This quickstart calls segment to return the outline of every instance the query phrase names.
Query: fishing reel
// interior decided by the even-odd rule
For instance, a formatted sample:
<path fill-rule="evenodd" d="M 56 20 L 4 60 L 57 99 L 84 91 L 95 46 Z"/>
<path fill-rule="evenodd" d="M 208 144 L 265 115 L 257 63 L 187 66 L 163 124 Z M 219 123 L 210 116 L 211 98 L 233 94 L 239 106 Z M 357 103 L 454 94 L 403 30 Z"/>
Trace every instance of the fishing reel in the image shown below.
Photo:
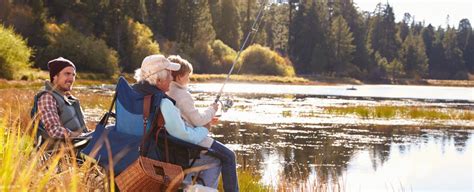
<path fill-rule="evenodd" d="M 228 97 L 227 98 L 223 100 L 219 100 L 220 103 L 222 107 L 221 106 L 221 110 L 224 112 L 227 112 L 234 104 L 233 100 Z"/>
<path fill-rule="evenodd" d="M 222 95 L 218 94 L 214 102 L 217 103 L 218 101 L 221 105 L 221 111 L 223 112 L 227 112 L 229 108 L 230 109 L 234 104 L 234 103 L 232 99 L 228 97 L 224 99 L 220 99 Z"/>

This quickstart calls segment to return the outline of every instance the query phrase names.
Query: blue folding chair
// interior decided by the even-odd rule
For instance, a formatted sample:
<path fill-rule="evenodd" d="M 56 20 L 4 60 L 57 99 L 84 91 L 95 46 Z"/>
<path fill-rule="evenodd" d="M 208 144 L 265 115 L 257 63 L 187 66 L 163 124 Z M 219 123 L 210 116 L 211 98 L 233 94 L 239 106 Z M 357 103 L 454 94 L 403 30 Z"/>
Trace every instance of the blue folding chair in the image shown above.
<path fill-rule="evenodd" d="M 109 144 L 113 162 L 114 175 L 118 175 L 127 167 L 137 159 L 139 155 L 139 148 L 141 144 L 143 136 L 143 103 L 145 95 L 134 91 L 123 77 L 120 77 L 117 84 L 113 101 L 109 111 L 105 114 L 97 125 L 90 142 L 81 152 L 97 160 L 98 164 L 107 169 L 109 168 L 109 151 L 105 141 Z M 155 92 L 153 96 L 150 113 L 150 120 L 147 124 L 147 134 L 152 134 L 157 136 L 147 140 L 145 144 L 147 149 L 148 157 L 162 161 L 166 161 L 165 150 L 165 139 L 168 143 L 168 151 L 174 151 L 168 155 L 169 163 L 178 164 L 184 169 L 190 168 L 203 150 L 208 150 L 207 148 L 192 144 L 176 138 L 163 131 L 156 133 L 157 129 L 151 125 L 155 125 L 158 117 L 156 109 L 159 109 L 160 103 L 164 93 L 160 92 Z M 115 124 L 108 124 L 110 117 L 116 118 Z M 112 113 L 113 106 L 115 106 L 115 113 Z"/>

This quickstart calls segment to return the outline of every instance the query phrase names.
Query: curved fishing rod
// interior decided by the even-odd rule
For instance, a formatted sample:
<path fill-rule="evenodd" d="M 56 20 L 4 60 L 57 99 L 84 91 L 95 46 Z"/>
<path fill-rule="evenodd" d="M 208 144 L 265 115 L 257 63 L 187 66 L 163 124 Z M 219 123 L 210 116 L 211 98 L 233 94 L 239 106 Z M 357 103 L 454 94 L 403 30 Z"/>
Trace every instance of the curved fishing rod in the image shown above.
<path fill-rule="evenodd" d="M 223 92 L 223 90 L 232 73 L 240 55 L 246 45 L 248 40 L 252 33 L 256 33 L 258 31 L 258 27 L 256 28 L 258 22 L 262 17 L 261 18 L 264 9 L 266 5 L 266 0 L 262 0 L 262 4 L 260 8 L 256 18 L 252 25 L 252 26 L 246 37 L 244 42 L 241 46 L 239 51 L 234 60 L 231 68 L 228 73 L 226 78 L 214 102 L 216 103 L 220 101 L 219 100 Z M 233 104 L 226 104 L 231 106 Z"/>

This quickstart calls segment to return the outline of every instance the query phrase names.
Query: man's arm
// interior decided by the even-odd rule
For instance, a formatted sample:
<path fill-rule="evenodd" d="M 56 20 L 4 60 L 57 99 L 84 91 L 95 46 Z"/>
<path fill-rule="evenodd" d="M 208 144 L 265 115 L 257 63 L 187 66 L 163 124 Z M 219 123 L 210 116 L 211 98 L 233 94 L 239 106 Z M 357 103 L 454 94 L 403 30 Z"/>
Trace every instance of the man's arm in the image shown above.
<path fill-rule="evenodd" d="M 208 134 L 208 130 L 203 127 L 196 127 L 194 128 L 186 127 L 181 117 L 179 110 L 175 107 L 171 101 L 167 99 L 163 99 L 160 105 L 160 108 L 164 118 L 166 130 L 173 136 L 183 140 L 191 143 L 196 144 L 200 143 Z"/>
<path fill-rule="evenodd" d="M 56 100 L 54 98 L 50 93 L 44 93 L 38 100 L 38 110 L 41 115 L 41 121 L 43 124 L 46 131 L 50 137 L 57 138 L 63 138 L 66 136 L 71 136 L 71 131 L 64 127 L 62 125 L 60 121 Z"/>

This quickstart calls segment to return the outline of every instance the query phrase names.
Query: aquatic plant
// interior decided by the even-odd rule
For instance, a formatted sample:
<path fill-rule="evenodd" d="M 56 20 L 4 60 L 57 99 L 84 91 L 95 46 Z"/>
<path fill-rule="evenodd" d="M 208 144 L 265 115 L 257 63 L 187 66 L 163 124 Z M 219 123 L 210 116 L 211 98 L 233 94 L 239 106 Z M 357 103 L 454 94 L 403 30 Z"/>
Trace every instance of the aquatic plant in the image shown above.
<path fill-rule="evenodd" d="M 425 107 L 405 106 L 349 106 L 347 107 L 325 107 L 324 110 L 325 113 L 340 115 L 355 115 L 364 119 L 373 118 L 391 119 L 396 118 L 421 119 L 432 120 L 474 120 L 474 112 L 468 110 L 458 109 L 429 108 Z"/>
<path fill-rule="evenodd" d="M 282 112 L 282 116 L 285 117 L 292 117 L 292 111 L 290 110 L 285 110 L 283 111 Z"/>

